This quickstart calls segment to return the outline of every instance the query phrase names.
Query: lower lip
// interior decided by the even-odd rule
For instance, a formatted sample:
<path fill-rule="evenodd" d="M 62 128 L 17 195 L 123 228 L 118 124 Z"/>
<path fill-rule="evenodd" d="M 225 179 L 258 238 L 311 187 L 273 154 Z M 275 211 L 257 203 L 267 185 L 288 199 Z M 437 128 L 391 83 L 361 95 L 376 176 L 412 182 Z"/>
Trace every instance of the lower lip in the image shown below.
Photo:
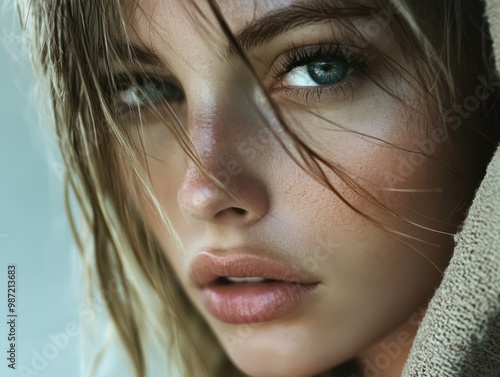
<path fill-rule="evenodd" d="M 210 313 L 222 322 L 235 324 L 242 323 L 246 323 L 265 322 L 275 320 L 285 316 L 296 308 L 317 286 L 317 284 L 304 284 L 288 282 L 281 282 L 280 281 L 265 283 L 217 285 L 205 287 L 202 291 L 202 299 L 204 304 Z"/>

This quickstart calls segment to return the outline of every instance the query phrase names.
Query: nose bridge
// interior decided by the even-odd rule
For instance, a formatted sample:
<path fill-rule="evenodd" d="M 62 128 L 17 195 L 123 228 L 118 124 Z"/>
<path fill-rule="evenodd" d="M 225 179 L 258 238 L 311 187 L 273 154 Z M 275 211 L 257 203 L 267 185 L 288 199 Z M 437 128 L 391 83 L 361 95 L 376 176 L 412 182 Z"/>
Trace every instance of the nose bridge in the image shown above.
<path fill-rule="evenodd" d="M 187 129 L 194 146 L 199 156 L 208 167 L 215 168 L 225 159 L 227 155 L 231 153 L 231 139 L 236 137 L 235 130 L 229 127 L 227 114 L 224 114 L 224 108 L 221 104 L 209 103 L 204 101 L 198 105 L 193 106 L 193 111 L 188 117 Z"/>
<path fill-rule="evenodd" d="M 230 95 L 218 88 L 206 93 L 198 92 L 192 100 L 187 120 L 187 130 L 196 151 L 206 169 L 233 193 L 236 197 L 219 188 L 190 158 L 187 163 L 185 174 L 178 192 L 178 201 L 181 208 L 190 217 L 210 222 L 230 221 L 231 223 L 248 224 L 255 222 L 264 215 L 269 205 L 267 189 L 257 161 L 247 161 L 238 151 L 238 146 L 258 130 L 259 125 L 255 121 L 251 106 L 245 102 L 249 100 L 245 95 Z"/>
<path fill-rule="evenodd" d="M 187 119 L 187 130 L 194 145 L 200 157 L 209 169 L 219 169 L 228 162 L 232 160 L 241 160 L 238 155 L 237 150 L 238 145 L 245 140 L 251 138 L 259 129 L 255 112 L 257 110 L 250 97 L 249 93 L 251 89 L 245 90 L 246 84 L 241 79 L 225 82 L 221 80 L 211 79 L 204 81 L 203 88 L 190 97 L 189 111 Z"/>
<path fill-rule="evenodd" d="M 217 164 L 217 160 L 223 157 L 223 153 L 230 154 L 238 139 L 244 138 L 256 130 L 255 115 L 256 108 L 252 99 L 255 87 L 254 77 L 246 66 L 241 62 L 229 60 L 220 55 L 220 46 L 202 43 L 197 50 L 193 50 L 194 58 L 204 63 L 197 68 L 189 66 L 184 72 L 185 91 L 188 104 L 187 129 L 200 157 L 204 157 L 206 164 Z"/>
<path fill-rule="evenodd" d="M 251 136 L 257 125 L 252 123 L 252 116 L 248 111 L 244 111 L 244 107 L 237 103 L 239 99 L 235 96 L 227 96 L 221 97 L 212 92 L 210 96 L 204 96 L 191 106 L 192 111 L 188 116 L 187 130 L 199 157 L 205 168 L 224 184 L 231 188 L 236 185 L 236 180 L 243 178 L 237 176 L 247 174 L 251 168 L 238 152 L 238 146 L 243 141 Z M 196 164 L 193 160 L 189 159 L 186 174 L 186 180 L 196 180 L 198 185 L 213 186 L 210 180 Z"/>

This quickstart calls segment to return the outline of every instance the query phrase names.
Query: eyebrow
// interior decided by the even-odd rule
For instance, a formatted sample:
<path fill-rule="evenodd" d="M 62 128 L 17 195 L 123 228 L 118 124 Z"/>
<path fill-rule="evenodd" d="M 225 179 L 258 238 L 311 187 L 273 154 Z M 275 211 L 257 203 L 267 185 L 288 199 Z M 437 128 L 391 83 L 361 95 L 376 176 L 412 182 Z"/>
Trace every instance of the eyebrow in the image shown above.
<path fill-rule="evenodd" d="M 351 18 L 363 18 L 373 16 L 374 12 L 380 11 L 380 9 L 360 4 L 351 4 L 347 6 L 342 6 L 343 1 L 334 1 L 322 0 L 316 1 L 306 0 L 272 12 L 252 22 L 242 30 L 234 34 L 234 39 L 239 46 L 245 51 L 249 51 L 259 46 L 269 42 L 273 39 L 282 34 L 293 29 L 313 24 L 335 20 Z M 235 48 L 232 43 L 226 48 L 228 57 L 238 55 Z"/>
<path fill-rule="evenodd" d="M 370 17 L 380 9 L 360 4 L 352 4 L 351 0 L 349 6 L 343 6 L 345 0 L 303 0 L 297 3 L 275 11 L 255 20 L 238 32 L 234 33 L 234 41 L 245 51 L 249 51 L 268 42 L 286 32 L 299 27 L 326 22 L 338 19 Z M 153 50 L 143 46 L 132 44 L 124 46 L 120 49 L 122 57 L 126 59 L 131 57 L 139 63 L 160 67 L 164 69 L 168 68 L 167 62 Z M 239 56 L 234 44 L 229 44 L 226 48 L 226 56 L 233 58 Z"/>
<path fill-rule="evenodd" d="M 141 46 L 131 43 L 129 44 L 124 44 L 119 46 L 117 51 L 118 57 L 124 61 L 123 62 L 132 60 L 133 62 L 142 64 L 147 65 L 155 66 L 164 69 L 168 69 L 168 65 L 166 61 L 158 54 L 153 50 L 145 46 Z"/>
<path fill-rule="evenodd" d="M 162 67 L 167 65 L 165 61 L 156 53 L 152 50 L 148 48 L 132 44 L 130 47 L 132 55 L 137 61 L 142 63 L 151 65 L 162 66 Z"/>

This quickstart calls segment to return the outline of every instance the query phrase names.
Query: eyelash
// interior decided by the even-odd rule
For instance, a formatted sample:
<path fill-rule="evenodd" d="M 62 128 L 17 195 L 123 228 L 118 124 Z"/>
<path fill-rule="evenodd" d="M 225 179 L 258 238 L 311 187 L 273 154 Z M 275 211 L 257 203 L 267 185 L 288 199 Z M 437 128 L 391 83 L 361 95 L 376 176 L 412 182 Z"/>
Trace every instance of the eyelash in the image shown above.
<path fill-rule="evenodd" d="M 355 81 L 352 76 L 357 73 L 366 71 L 367 60 L 366 56 L 359 54 L 346 46 L 329 44 L 321 44 L 312 46 L 293 47 L 277 58 L 272 69 L 272 78 L 274 82 L 278 82 L 278 86 L 273 89 L 304 102 L 312 101 L 311 97 L 317 97 L 317 101 L 321 101 L 321 97 L 327 90 L 336 101 L 340 101 L 346 98 L 346 89 L 352 93 Z M 116 111 L 118 115 L 125 115 L 130 114 L 131 110 L 147 110 L 152 107 L 167 103 L 171 104 L 184 100 L 184 94 L 178 86 L 160 77 L 144 74 L 136 74 L 135 76 L 119 75 L 114 78 L 115 87 L 111 94 Z M 307 66 L 314 63 L 329 63 L 341 61 L 349 67 L 349 73 L 338 83 L 325 85 L 311 86 L 283 86 L 283 81 L 287 74 L 298 68 Z M 170 90 L 174 100 L 162 98 L 154 102 L 150 97 L 145 99 L 140 97 L 147 97 L 148 86 L 154 89 Z M 126 104 L 123 97 L 129 95 L 129 101 L 141 100 L 144 104 Z M 156 95 L 162 95 L 159 90 Z"/>
<path fill-rule="evenodd" d="M 355 84 L 355 73 L 365 73 L 368 59 L 367 56 L 354 51 L 356 48 L 335 44 L 321 44 L 311 46 L 294 46 L 276 59 L 272 72 L 273 80 L 279 84 L 274 88 L 285 95 L 307 102 L 310 101 L 310 97 L 316 97 L 319 102 L 322 96 L 326 92 L 330 92 L 331 96 L 337 101 L 347 98 L 346 89 L 352 92 Z M 313 86 L 309 87 L 299 86 L 292 87 L 283 85 L 283 81 L 287 74 L 300 67 L 304 67 L 309 64 L 321 62 L 337 62 L 342 60 L 348 65 L 350 71 L 346 78 L 334 84 Z"/>
<path fill-rule="evenodd" d="M 126 115 L 130 113 L 130 110 L 137 110 L 141 109 L 146 110 L 153 107 L 162 105 L 167 103 L 171 104 L 184 100 L 184 93 L 178 86 L 163 78 L 157 76 L 137 73 L 131 77 L 128 75 L 119 75 L 114 78 L 114 87 L 110 94 L 117 113 L 119 115 Z M 172 99 L 160 98 L 162 90 L 169 93 L 168 94 Z M 128 96 L 128 102 L 139 101 L 144 104 L 126 104 L 124 96 Z M 152 90 L 152 92 L 148 94 L 148 90 Z"/>

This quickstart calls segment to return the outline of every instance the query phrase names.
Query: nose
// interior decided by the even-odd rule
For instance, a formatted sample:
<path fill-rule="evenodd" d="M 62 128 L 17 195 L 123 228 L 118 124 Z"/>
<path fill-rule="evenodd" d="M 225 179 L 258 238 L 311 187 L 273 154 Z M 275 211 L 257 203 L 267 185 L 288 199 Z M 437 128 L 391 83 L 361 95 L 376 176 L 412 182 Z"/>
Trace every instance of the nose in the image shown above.
<path fill-rule="evenodd" d="M 246 160 L 238 151 L 238 146 L 250 137 L 248 129 L 244 127 L 245 122 L 240 114 L 238 121 L 234 115 L 230 117 L 222 112 L 205 112 L 188 119 L 188 129 L 193 144 L 204 167 L 223 184 L 223 188 L 219 188 L 203 170 L 192 159 L 188 160 L 184 176 L 177 193 L 178 204 L 182 212 L 191 219 L 219 225 L 229 225 L 235 227 L 247 227 L 259 221 L 268 211 L 270 203 L 268 188 L 261 170 L 264 165 L 263 157 L 257 157 L 250 161 Z"/>

